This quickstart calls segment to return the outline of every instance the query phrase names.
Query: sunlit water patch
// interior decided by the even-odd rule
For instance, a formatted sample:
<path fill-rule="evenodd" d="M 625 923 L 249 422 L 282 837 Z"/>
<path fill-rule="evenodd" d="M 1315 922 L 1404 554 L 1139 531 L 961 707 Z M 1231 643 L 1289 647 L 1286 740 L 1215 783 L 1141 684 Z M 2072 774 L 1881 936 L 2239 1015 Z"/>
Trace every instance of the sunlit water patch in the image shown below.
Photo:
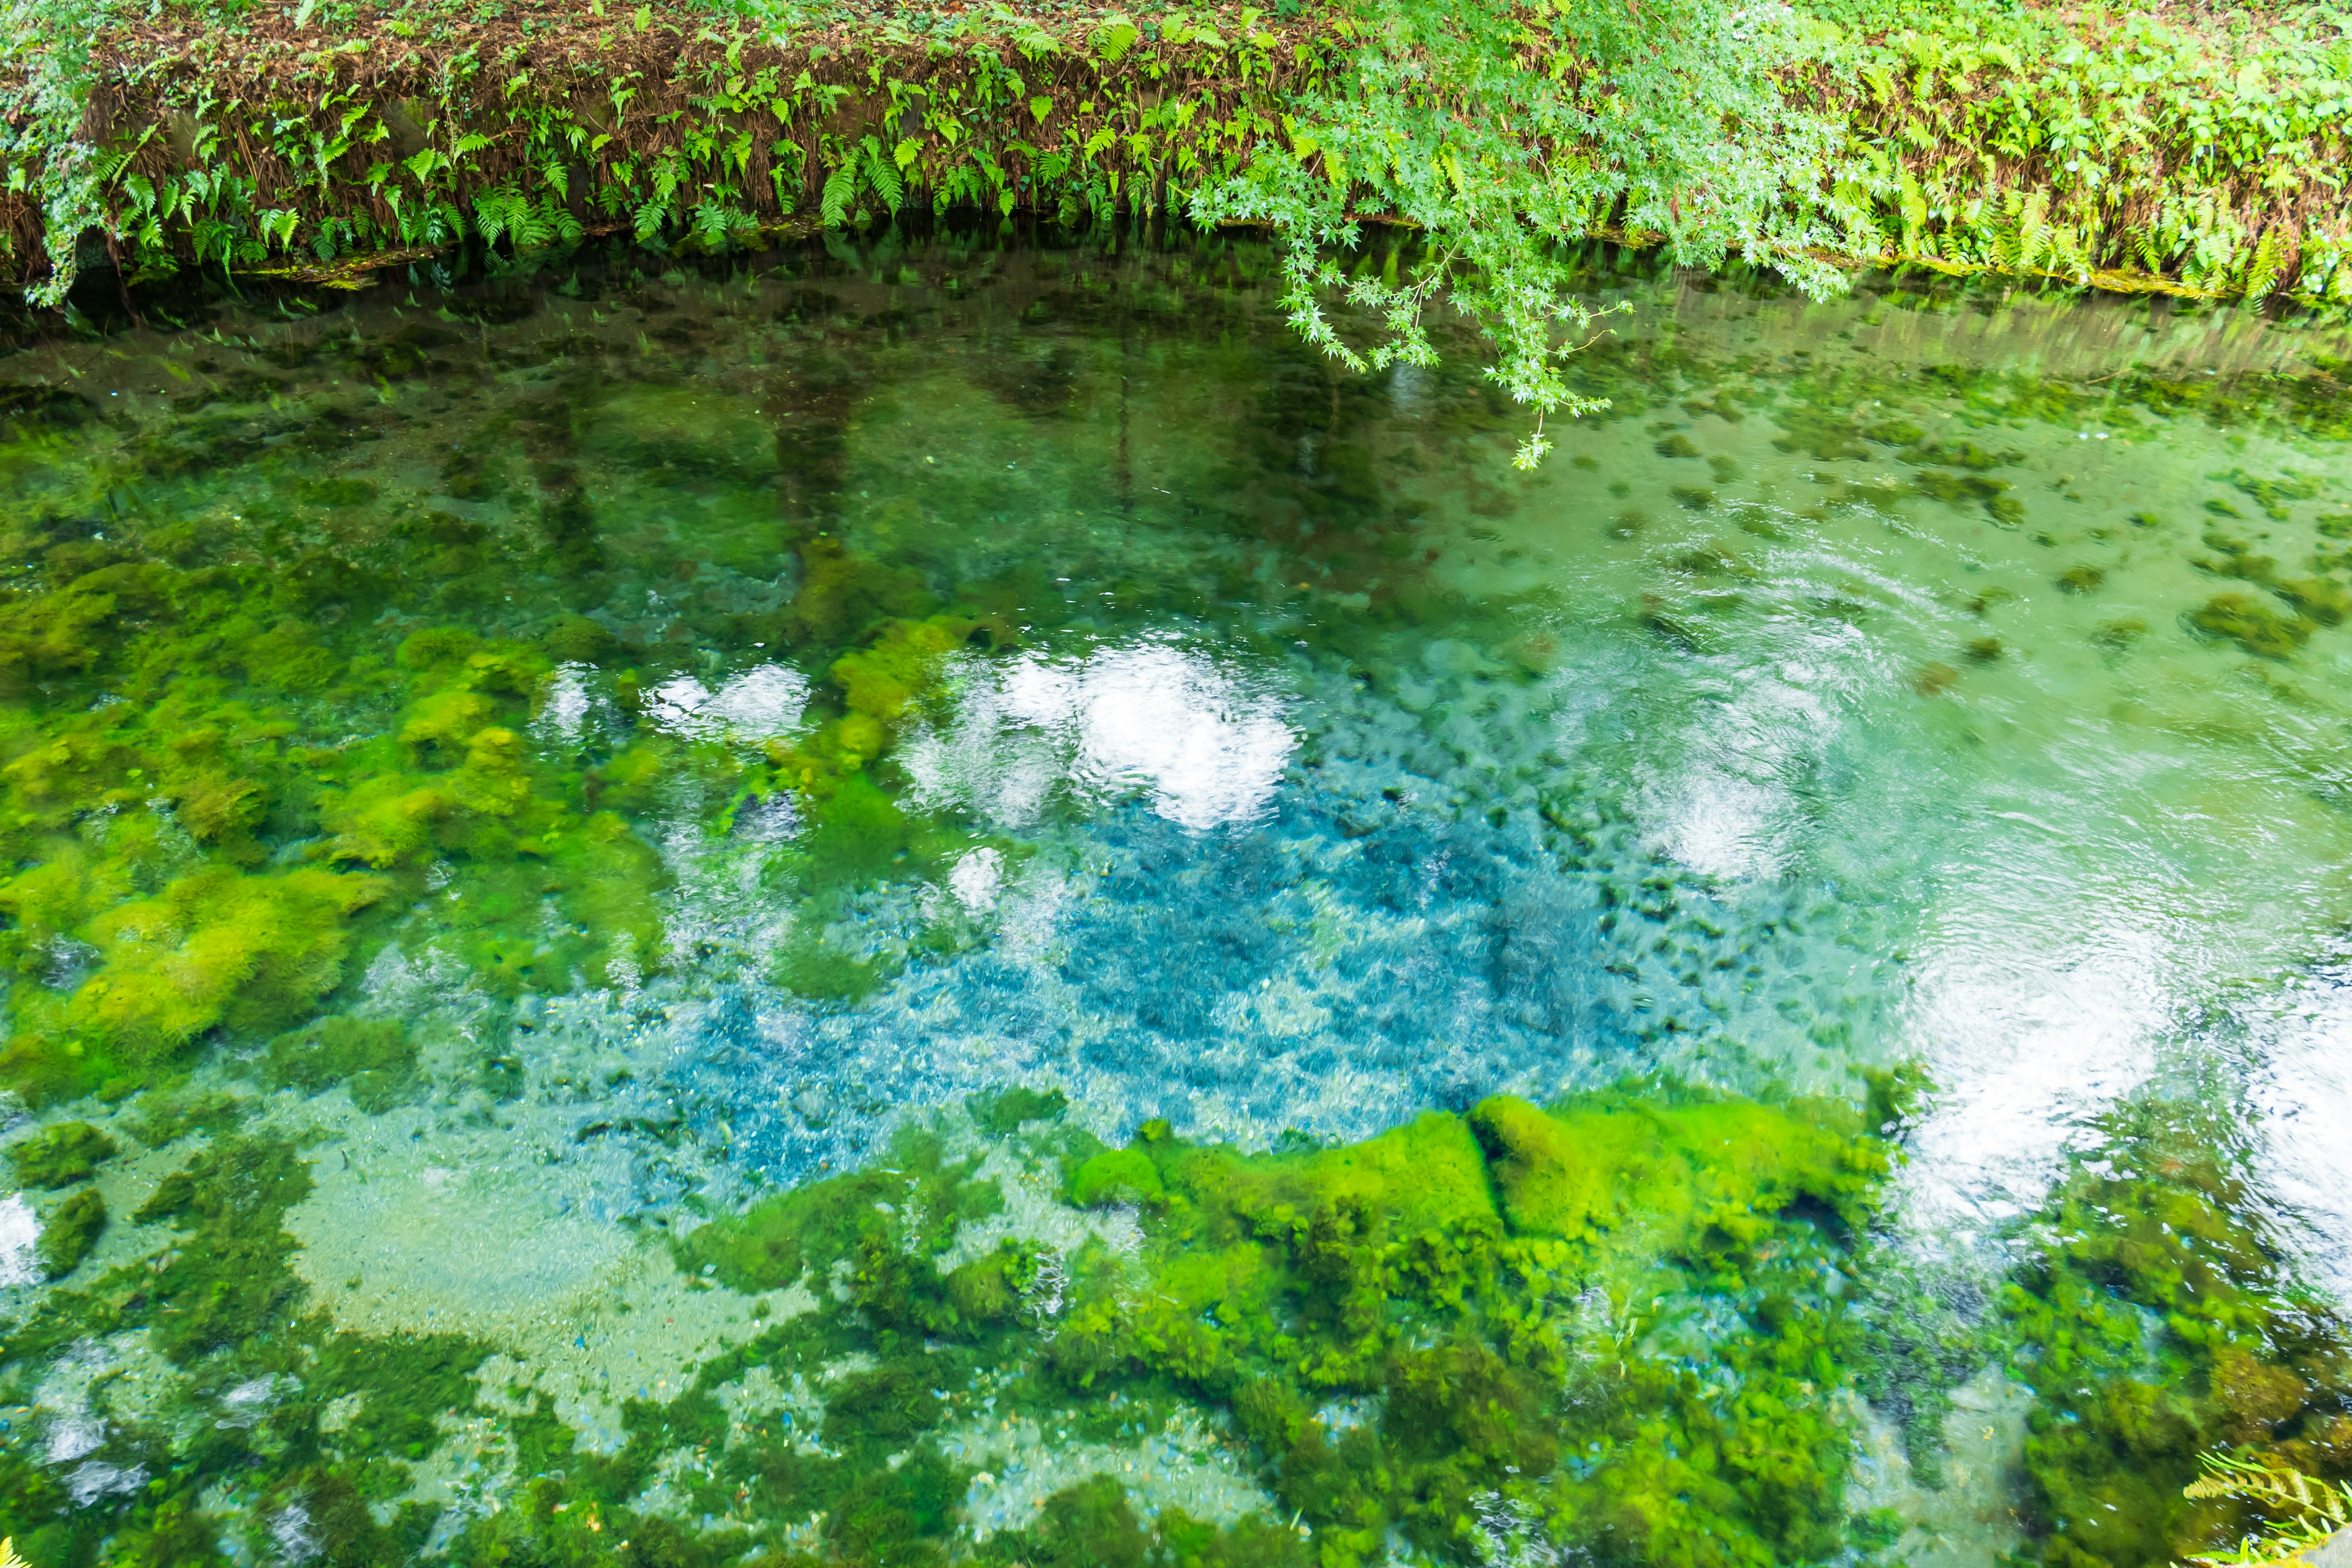
<path fill-rule="evenodd" d="M 1633 309 L 1575 367 L 1609 404 L 1532 476 L 1509 467 L 1518 416 L 1458 363 L 1357 379 L 1292 342 L 1249 245 L 1118 255 L 889 244 L 652 275 L 626 258 L 548 278 L 256 310 L 212 302 L 201 325 L 22 346 L 6 365 L 0 734 L 11 1179 L 0 1198 L 0 1531 L 45 1568 L 133 1539 L 255 1563 L 532 1559 L 616 1550 L 666 1563 L 1618 1562 L 2165 1563 L 2246 1522 L 2179 1496 L 2200 1450 L 2229 1447 L 2324 1475 L 2352 1471 L 2341 984 L 2352 510 L 2341 330 L 2137 305 L 1866 292 L 1833 308 L 1595 270 Z"/>

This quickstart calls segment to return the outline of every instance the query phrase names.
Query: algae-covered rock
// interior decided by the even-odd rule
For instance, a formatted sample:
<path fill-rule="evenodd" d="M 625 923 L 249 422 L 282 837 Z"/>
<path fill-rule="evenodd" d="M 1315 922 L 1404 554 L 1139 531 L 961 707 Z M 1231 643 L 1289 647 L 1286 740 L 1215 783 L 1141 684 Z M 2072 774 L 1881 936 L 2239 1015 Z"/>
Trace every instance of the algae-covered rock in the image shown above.
<path fill-rule="evenodd" d="M 2305 616 L 2319 625 L 2331 626 L 2342 624 L 2352 612 L 2352 593 L 2326 577 L 2283 581 L 2274 584 L 2274 591 Z"/>
<path fill-rule="evenodd" d="M 1139 1148 L 1107 1151 L 1087 1161 L 1075 1173 L 1070 1184 L 1074 1201 L 1084 1208 L 1116 1203 L 1149 1203 L 1163 1196 L 1161 1177 L 1150 1158 Z"/>
<path fill-rule="evenodd" d="M 2311 635 L 2310 624 L 2299 617 L 2281 613 L 2265 600 L 2253 594 L 2234 591 L 2217 594 L 2187 617 L 2190 627 L 2206 637 L 2235 641 L 2245 652 L 2261 658 L 2286 658 L 2299 649 Z"/>
<path fill-rule="evenodd" d="M 1465 1119 L 1449 1113 L 1429 1111 L 1407 1125 L 1357 1144 L 1309 1152 L 1239 1158 L 1227 1149 L 1186 1150 L 1173 1144 L 1158 1155 L 1169 1183 L 1200 1200 L 1227 1205 L 1266 1224 L 1303 1229 L 1316 1212 L 1339 1203 L 1354 1203 L 1382 1215 L 1394 1234 L 1412 1235 L 1497 1217 L 1482 1152 Z"/>
<path fill-rule="evenodd" d="M 99 1163 L 117 1153 L 117 1144 L 110 1137 L 87 1121 L 74 1121 L 51 1126 L 11 1146 L 6 1152 L 17 1180 L 26 1186 L 55 1188 L 88 1178 Z"/>
<path fill-rule="evenodd" d="M 929 1260 L 948 1247 L 961 1223 L 983 1217 L 1003 1206 L 1003 1195 L 994 1182 L 971 1180 L 979 1161 L 946 1162 L 940 1139 L 929 1131 L 907 1131 L 895 1139 L 884 1165 L 803 1185 L 763 1200 L 741 1213 L 698 1227 L 676 1245 L 678 1265 L 690 1274 L 709 1270 L 721 1283 L 746 1292 L 786 1287 L 810 1270 L 823 1271 L 840 1259 L 851 1258 L 876 1237 L 905 1228 L 901 1215 L 918 1215 L 923 1223 L 914 1249 L 930 1279 L 900 1283 L 936 1294 L 945 1289 Z"/>
<path fill-rule="evenodd" d="M 275 1037 L 268 1047 L 267 1074 L 271 1086 L 293 1088 L 311 1095 L 345 1082 L 355 1106 L 375 1115 L 407 1098 L 416 1089 L 416 1051 L 398 1022 L 335 1016 Z"/>
<path fill-rule="evenodd" d="M 36 1255 L 48 1278 L 58 1279 L 71 1273 L 96 1245 L 110 1219 L 103 1201 L 97 1191 L 86 1188 L 67 1197 L 45 1219 Z"/>
<path fill-rule="evenodd" d="M 1830 1127 L 1798 1111 L 1744 1100 L 1699 1100 L 1678 1104 L 1629 1095 L 1601 1094 L 1565 1101 L 1547 1111 L 1512 1096 L 1494 1096 L 1475 1107 L 1470 1121 L 1489 1154 L 1506 1216 L 1515 1233 L 1582 1240 L 1616 1226 L 1636 1225 L 1677 1245 L 1692 1245 L 1705 1229 L 1754 1230 L 1793 1204 L 1810 1200 L 1849 1226 L 1859 1224 L 1884 1164 L 1858 1155 L 1851 1127 Z"/>

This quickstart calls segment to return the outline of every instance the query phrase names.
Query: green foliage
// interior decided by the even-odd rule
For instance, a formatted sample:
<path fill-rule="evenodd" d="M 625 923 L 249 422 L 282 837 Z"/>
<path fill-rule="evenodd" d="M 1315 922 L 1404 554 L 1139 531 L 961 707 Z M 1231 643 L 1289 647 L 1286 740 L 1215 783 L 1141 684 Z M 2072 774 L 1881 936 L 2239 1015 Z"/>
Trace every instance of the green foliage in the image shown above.
<path fill-rule="evenodd" d="M 1538 417 L 1517 460 L 1532 468 L 1548 449 L 1543 416 L 1590 412 L 1601 405 L 1571 388 L 1562 363 L 1595 325 L 1561 248 L 1564 243 L 1607 229 L 1663 235 L 1679 263 L 1712 267 L 1731 253 L 1779 266 L 1816 293 L 1834 287 L 1834 274 L 1811 256 L 1838 234 L 1830 215 L 1848 203 L 1824 195 L 1834 122 L 1786 101 L 1774 73 L 1798 63 L 1798 35 L 1784 14 L 1692 0 L 1633 11 L 1567 4 L 1524 7 L 1491 1 L 1370 0 L 1341 10 L 1336 28 L 1349 54 L 1284 115 L 1285 140 L 1262 142 L 1241 174 L 1200 191 L 1192 210 L 1202 221 L 1265 220 L 1288 247 L 1286 302 L 1293 324 L 1326 353 L 1358 371 L 1435 363 L 1423 319 L 1433 305 L 1450 305 L 1475 321 L 1496 349 L 1489 377 Z M 1345 268 L 1327 253 L 1358 248 L 1360 209 L 1410 226 L 1424 241 L 1412 270 Z M 1368 351 L 1351 347 L 1324 315 L 1332 296 L 1379 321 L 1381 336 Z"/>
<path fill-rule="evenodd" d="M 117 1153 L 119 1146 L 109 1135 L 86 1121 L 74 1121 L 51 1125 L 8 1147 L 7 1155 L 17 1181 L 28 1186 L 57 1188 L 88 1178 L 99 1163 Z"/>
<path fill-rule="evenodd" d="M 2249 1568 L 2303 1560 L 2301 1556 L 2352 1525 L 2352 1486 L 2331 1486 L 2298 1473 L 2219 1453 L 2200 1456 L 2202 1474 L 2183 1490 L 2189 1500 L 2227 1499 L 2250 1504 L 2268 1514 L 2274 1522 L 2258 1536 L 2249 1537 L 2233 1551 L 2193 1555 L 2189 1561 L 2214 1568 Z"/>
<path fill-rule="evenodd" d="M 137 277 L 191 263 L 354 282 L 352 268 L 466 242 L 527 252 L 612 228 L 705 250 L 765 243 L 778 227 L 863 226 L 914 205 L 1079 217 L 1182 211 L 1199 222 L 1270 224 L 1286 248 L 1287 307 L 1307 339 L 1353 369 L 1431 363 L 1430 310 L 1458 308 L 1492 342 L 1491 380 L 1537 416 L 1518 460 L 1541 459 L 1545 416 L 1599 405 L 1567 360 L 1598 329 L 1564 247 L 1591 235 L 1666 244 L 1681 265 L 1768 264 L 1818 295 L 1852 265 L 1909 264 L 2215 295 L 2352 300 L 2352 241 L 2334 173 L 2345 151 L 2346 25 L 2332 12 L 2191 20 L 1949 0 L 1927 10 L 1819 0 L 1800 10 L 1688 0 L 1638 7 L 1352 0 L 1328 8 L 1025 16 L 999 8 L 860 18 L 837 44 L 795 33 L 827 18 L 768 3 L 667 12 L 637 26 L 593 5 L 544 17 L 545 37 L 488 61 L 456 6 L 411 4 L 391 17 L 319 6 L 327 48 L 248 28 L 236 12 L 186 9 L 160 35 L 126 27 L 121 0 L 11 8 L 5 37 L 27 68 L 6 92 L 11 184 L 0 201 L 16 265 L 44 303 L 64 299 L 85 230 L 100 230 Z M 210 51 L 247 63 L 237 91 L 162 67 Z M 102 148 L 82 130 L 100 82 L 121 104 Z M 1365 247 L 1365 220 L 1402 226 L 1412 244 Z"/>

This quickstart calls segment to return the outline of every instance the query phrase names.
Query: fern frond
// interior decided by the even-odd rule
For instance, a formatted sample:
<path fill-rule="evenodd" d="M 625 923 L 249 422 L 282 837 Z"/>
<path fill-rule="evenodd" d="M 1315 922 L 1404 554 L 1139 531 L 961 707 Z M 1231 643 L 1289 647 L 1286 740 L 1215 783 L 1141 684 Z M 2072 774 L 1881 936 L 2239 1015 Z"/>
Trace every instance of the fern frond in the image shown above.
<path fill-rule="evenodd" d="M 856 200 L 858 181 L 856 168 L 853 163 L 845 163 L 830 174 L 822 188 L 821 202 L 821 217 L 825 227 L 837 228 L 845 223 L 851 204 Z"/>
<path fill-rule="evenodd" d="M 2352 1485 L 2332 1485 L 2295 1471 L 2276 1468 L 2248 1458 L 2210 1453 L 2200 1457 L 2203 1473 L 2182 1492 L 2190 1500 L 2234 1500 L 2250 1504 L 2280 1520 L 2271 1530 L 2247 1537 L 2232 1551 L 2193 1556 L 2187 1561 L 2202 1568 L 2264 1568 L 2298 1562 L 2305 1553 L 2352 1524 Z"/>

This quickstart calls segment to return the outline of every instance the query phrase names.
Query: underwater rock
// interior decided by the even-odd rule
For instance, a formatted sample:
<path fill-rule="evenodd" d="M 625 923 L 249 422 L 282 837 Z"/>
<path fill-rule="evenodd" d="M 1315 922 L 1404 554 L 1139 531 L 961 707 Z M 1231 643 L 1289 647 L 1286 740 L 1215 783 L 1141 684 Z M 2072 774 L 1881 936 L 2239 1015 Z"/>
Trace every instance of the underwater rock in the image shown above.
<path fill-rule="evenodd" d="M 2273 586 L 2274 591 L 2305 617 L 2321 626 L 2331 626 L 2342 624 L 2352 612 L 2352 592 L 2325 577 L 2278 582 Z"/>
<path fill-rule="evenodd" d="M 2294 654 L 2311 636 L 2311 625 L 2301 617 L 2281 614 L 2263 600 L 2246 593 L 2227 592 L 2216 595 L 2186 617 L 2189 627 L 2208 638 L 2233 640 L 2246 653 L 2263 658 L 2284 659 Z"/>
<path fill-rule="evenodd" d="M 275 1037 L 267 1049 L 267 1075 L 270 1084 L 315 1094 L 340 1082 L 346 1082 L 355 1106 L 371 1114 L 378 1114 L 409 1096 L 415 1087 L 416 1052 L 399 1022 L 384 1020 L 365 1020 L 337 1015 Z"/>
<path fill-rule="evenodd" d="M 52 1125 L 8 1147 L 7 1157 L 18 1181 L 28 1186 L 55 1188 L 88 1178 L 99 1163 L 117 1153 L 118 1146 L 112 1138 L 87 1121 L 75 1121 Z"/>
<path fill-rule="evenodd" d="M 102 1198 L 94 1189 L 84 1189 L 67 1197 L 45 1218 L 36 1255 L 49 1279 L 60 1279 L 71 1273 L 97 1244 L 110 1219 Z"/>

